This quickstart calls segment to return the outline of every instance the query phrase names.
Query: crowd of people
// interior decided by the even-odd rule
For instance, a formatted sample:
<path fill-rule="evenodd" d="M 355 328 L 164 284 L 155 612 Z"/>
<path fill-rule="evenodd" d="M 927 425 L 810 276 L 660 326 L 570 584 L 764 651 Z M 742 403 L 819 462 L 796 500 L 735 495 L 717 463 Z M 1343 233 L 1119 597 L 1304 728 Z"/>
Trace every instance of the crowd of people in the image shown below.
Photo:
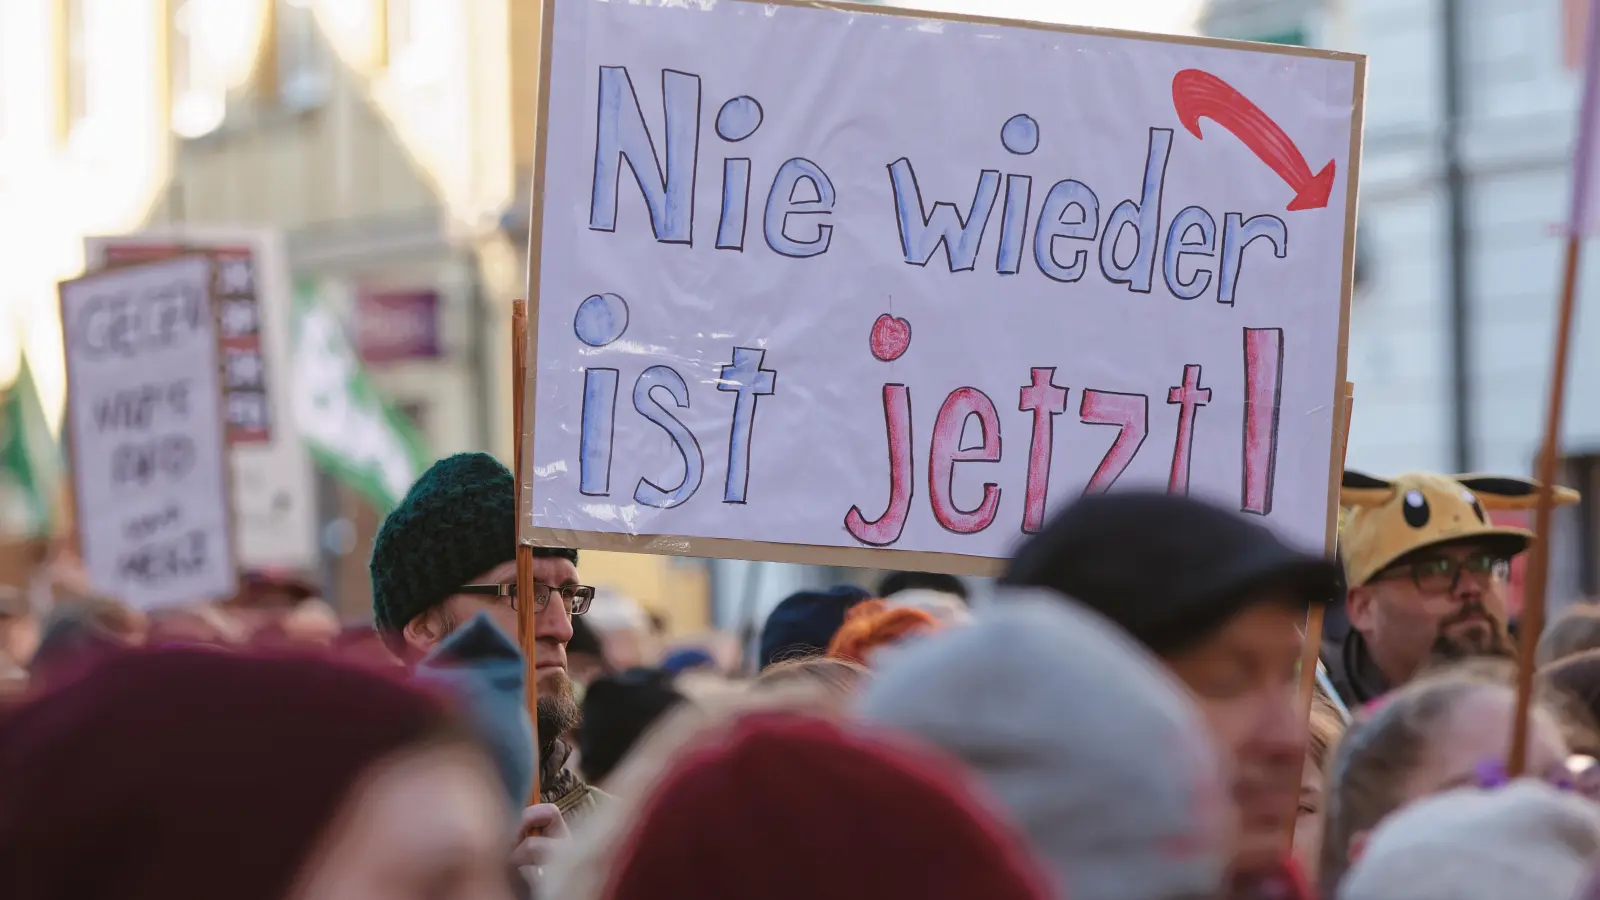
<path fill-rule="evenodd" d="M 1524 775 L 1510 773 L 1517 668 L 1508 572 L 1532 536 L 1491 522 L 1488 510 L 1532 503 L 1537 487 L 1516 479 L 1413 474 L 1390 480 L 1347 472 L 1338 559 L 1291 547 L 1255 518 L 1186 497 L 1132 489 L 1081 497 L 1020 544 L 995 592 L 978 603 L 955 576 L 897 571 L 873 586 L 801 591 L 776 604 L 747 663 L 692 646 L 637 660 L 584 619 L 597 599 L 574 549 L 534 548 L 533 585 L 518 588 L 513 476 L 491 456 L 464 453 L 435 463 L 383 522 L 371 555 L 373 625 L 344 629 L 306 584 L 258 574 L 228 607 L 135 611 L 109 600 L 77 598 L 37 621 L 22 595 L 0 595 L 0 898 L 23 900 L 178 900 L 219 895 L 255 900 L 452 900 L 802 897 L 1039 900 L 1585 900 L 1600 893 L 1600 605 L 1575 604 L 1540 637 Z M 1307 612 L 1326 609 L 1318 686 L 1305 706 L 1301 671 Z M 517 647 L 518 614 L 534 616 L 536 646 Z"/>

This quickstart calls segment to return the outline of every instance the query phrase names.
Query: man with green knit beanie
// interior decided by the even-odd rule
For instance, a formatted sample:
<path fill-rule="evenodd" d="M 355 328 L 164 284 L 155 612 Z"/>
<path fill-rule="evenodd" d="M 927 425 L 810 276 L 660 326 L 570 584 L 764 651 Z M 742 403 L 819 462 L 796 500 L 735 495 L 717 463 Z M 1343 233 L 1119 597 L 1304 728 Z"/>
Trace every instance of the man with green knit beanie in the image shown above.
<path fill-rule="evenodd" d="M 587 611 L 595 590 L 579 583 L 575 549 L 534 548 L 532 597 L 518 597 L 516 581 L 517 511 L 513 474 L 487 453 L 461 453 L 436 462 L 414 484 L 377 531 L 370 564 L 375 626 L 388 648 L 409 666 L 417 663 L 453 632 L 484 612 L 515 641 L 519 604 L 533 602 L 537 640 L 535 649 L 541 804 L 528 809 L 524 824 L 553 836 L 565 832 L 564 821 L 585 816 L 601 796 L 564 767 L 571 751 L 560 738 L 577 724 L 579 714 L 566 664 L 566 645 L 573 635 L 572 617 Z"/>

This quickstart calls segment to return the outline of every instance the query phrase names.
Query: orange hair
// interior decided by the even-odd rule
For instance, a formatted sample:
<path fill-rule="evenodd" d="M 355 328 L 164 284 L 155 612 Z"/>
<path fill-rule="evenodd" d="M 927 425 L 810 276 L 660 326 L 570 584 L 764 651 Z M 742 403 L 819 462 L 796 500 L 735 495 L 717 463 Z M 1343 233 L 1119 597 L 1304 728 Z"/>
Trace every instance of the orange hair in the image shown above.
<path fill-rule="evenodd" d="M 891 607 L 883 600 L 875 599 L 861 602 L 848 611 L 843 624 L 830 643 L 826 656 L 866 665 L 868 658 L 874 650 L 896 642 L 910 634 L 938 629 L 938 621 L 930 614 L 920 609 L 905 607 Z"/>

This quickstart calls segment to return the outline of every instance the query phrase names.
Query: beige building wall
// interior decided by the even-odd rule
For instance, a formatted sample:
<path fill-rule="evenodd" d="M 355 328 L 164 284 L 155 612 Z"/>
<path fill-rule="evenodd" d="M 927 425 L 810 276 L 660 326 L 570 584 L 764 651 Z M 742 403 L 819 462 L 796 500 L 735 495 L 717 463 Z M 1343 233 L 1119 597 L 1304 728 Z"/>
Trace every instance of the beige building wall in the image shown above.
<path fill-rule="evenodd" d="M 65 389 L 53 285 L 82 271 L 82 237 L 154 226 L 268 226 L 283 230 L 294 274 L 320 276 L 350 305 L 362 290 L 430 289 L 440 296 L 441 356 L 373 367 L 374 378 L 390 397 L 417 412 L 434 455 L 487 447 L 509 462 L 512 451 L 509 303 L 524 294 L 525 234 L 514 210 L 525 210 L 535 127 L 540 3 L 536 0 L 0 0 L 0 272 L 0 384 L 9 379 L 22 349 L 34 365 L 46 408 L 58 416 Z M 664 612 L 677 630 L 697 630 L 707 619 L 704 568 L 658 557 L 593 554 L 585 557 L 584 576 Z M 324 511 L 355 524 L 355 534 L 331 575 L 347 614 L 367 607 L 365 564 L 377 518 L 349 493 L 327 486 Z"/>

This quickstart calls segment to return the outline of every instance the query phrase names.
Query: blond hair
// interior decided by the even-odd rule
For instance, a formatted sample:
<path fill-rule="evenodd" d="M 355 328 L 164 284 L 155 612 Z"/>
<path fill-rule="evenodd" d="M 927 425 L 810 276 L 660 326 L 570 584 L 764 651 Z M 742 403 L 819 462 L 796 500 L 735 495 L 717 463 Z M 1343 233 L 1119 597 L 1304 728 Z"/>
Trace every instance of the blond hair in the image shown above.
<path fill-rule="evenodd" d="M 643 808 L 674 764 L 683 756 L 712 740 L 740 717 L 765 710 L 783 710 L 832 717 L 838 713 L 828 692 L 818 686 L 795 683 L 678 706 L 650 731 L 608 779 L 607 790 L 616 798 L 587 817 L 574 836 L 572 846 L 548 867 L 539 894 L 568 900 L 601 900 L 633 828 L 641 821 Z"/>

